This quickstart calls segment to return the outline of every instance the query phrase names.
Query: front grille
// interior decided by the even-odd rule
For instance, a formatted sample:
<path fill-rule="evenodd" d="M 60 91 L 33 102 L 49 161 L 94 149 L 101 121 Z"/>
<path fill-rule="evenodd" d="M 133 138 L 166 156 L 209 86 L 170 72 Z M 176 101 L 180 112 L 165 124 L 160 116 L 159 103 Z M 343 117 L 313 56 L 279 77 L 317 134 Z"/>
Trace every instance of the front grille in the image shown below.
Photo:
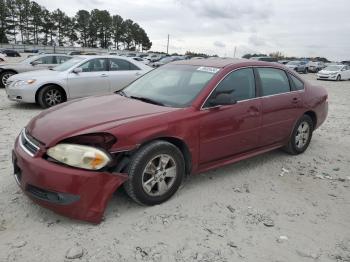
<path fill-rule="evenodd" d="M 20 144 L 21 146 L 29 155 L 34 156 L 40 149 L 38 145 L 37 146 L 38 142 L 31 137 L 30 134 L 29 136 L 24 128 L 20 135 Z"/>

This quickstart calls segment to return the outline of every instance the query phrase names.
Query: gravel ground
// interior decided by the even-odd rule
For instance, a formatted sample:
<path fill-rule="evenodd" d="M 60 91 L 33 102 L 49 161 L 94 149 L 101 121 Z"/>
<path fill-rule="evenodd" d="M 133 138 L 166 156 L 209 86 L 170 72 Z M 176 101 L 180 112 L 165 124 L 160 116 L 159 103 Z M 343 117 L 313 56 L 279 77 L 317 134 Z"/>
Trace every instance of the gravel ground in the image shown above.
<path fill-rule="evenodd" d="M 303 155 L 291 156 L 279 150 L 189 178 L 184 187 L 178 191 L 174 197 L 164 204 L 152 207 L 141 207 L 130 200 L 122 190 L 117 191 L 105 213 L 105 219 L 99 226 L 69 219 L 58 215 L 35 204 L 22 194 L 13 178 L 10 153 L 15 137 L 31 118 L 42 110 L 34 105 L 18 104 L 7 100 L 4 88 L 0 90 L 0 261 L 100 261 L 274 261 L 350 261 L 350 113 L 350 82 L 320 82 L 316 83 L 326 87 L 329 93 L 330 106 L 328 119 L 320 129 L 316 131 L 309 149 Z M 314 74 L 302 76 L 310 81 L 316 82 Z"/>

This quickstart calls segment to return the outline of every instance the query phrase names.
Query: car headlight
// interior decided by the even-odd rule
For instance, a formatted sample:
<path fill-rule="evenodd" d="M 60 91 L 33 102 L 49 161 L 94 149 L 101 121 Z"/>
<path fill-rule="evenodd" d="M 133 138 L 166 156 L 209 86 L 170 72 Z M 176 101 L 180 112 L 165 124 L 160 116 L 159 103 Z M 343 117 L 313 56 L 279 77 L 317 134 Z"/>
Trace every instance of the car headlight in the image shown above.
<path fill-rule="evenodd" d="M 337 72 L 333 72 L 335 73 L 330 73 L 330 75 L 337 75 L 339 73 Z"/>
<path fill-rule="evenodd" d="M 19 80 L 14 83 L 15 88 L 16 87 L 25 85 L 29 85 L 35 83 L 36 80 L 34 79 L 31 79 L 27 80 Z"/>
<path fill-rule="evenodd" d="M 51 148 L 47 151 L 47 155 L 61 163 L 71 166 L 85 169 L 94 170 L 98 170 L 106 166 L 111 160 L 109 155 L 103 151 L 94 147 L 82 145 L 72 144 L 66 144 L 62 143 L 55 146 Z"/>

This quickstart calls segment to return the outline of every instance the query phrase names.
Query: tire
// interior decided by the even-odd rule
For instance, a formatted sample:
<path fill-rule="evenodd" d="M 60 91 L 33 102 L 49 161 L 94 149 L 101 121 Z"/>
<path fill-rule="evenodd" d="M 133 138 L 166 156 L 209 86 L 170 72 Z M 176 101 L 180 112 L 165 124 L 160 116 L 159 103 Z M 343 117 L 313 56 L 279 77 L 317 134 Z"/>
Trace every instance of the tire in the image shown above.
<path fill-rule="evenodd" d="M 341 81 L 341 75 L 338 75 L 336 79 L 336 81 Z"/>
<path fill-rule="evenodd" d="M 310 116 L 306 115 L 303 115 L 298 121 L 295 126 L 292 133 L 288 143 L 284 148 L 284 150 L 293 155 L 295 155 L 303 153 L 308 147 L 309 146 L 314 128 L 314 124 Z M 306 137 L 306 133 L 300 134 L 301 130 L 306 132 L 307 127 L 308 128 L 308 132 Z"/>
<path fill-rule="evenodd" d="M 0 87 L 5 87 L 7 79 L 11 76 L 15 75 L 16 73 L 12 71 L 5 71 L 1 73 L 0 76 Z"/>
<path fill-rule="evenodd" d="M 306 67 L 304 70 L 304 74 L 307 74 L 308 73 L 308 69 Z"/>
<path fill-rule="evenodd" d="M 38 96 L 38 100 L 37 98 L 39 105 L 43 108 L 48 108 L 54 106 L 63 102 L 65 102 L 66 99 L 65 94 L 59 87 L 53 85 L 49 85 L 44 87 L 39 91 Z"/>
<path fill-rule="evenodd" d="M 136 202 L 142 205 L 156 205 L 164 202 L 175 194 L 182 182 L 185 175 L 185 165 L 184 158 L 180 150 L 174 145 L 165 141 L 157 140 L 141 147 L 133 156 L 127 170 L 129 178 L 124 184 L 124 187 L 128 195 Z M 161 162 L 166 163 L 168 164 L 162 166 Z"/>

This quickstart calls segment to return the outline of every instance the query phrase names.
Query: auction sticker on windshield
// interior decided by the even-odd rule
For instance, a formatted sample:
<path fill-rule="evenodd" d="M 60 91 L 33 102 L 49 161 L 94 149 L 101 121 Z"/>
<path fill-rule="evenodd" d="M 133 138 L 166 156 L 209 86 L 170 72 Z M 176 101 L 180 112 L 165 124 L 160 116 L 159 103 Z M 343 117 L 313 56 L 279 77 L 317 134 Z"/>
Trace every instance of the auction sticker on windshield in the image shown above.
<path fill-rule="evenodd" d="M 214 74 L 217 73 L 220 69 L 212 67 L 207 67 L 203 66 L 196 69 L 199 71 L 200 71 L 212 73 Z"/>

